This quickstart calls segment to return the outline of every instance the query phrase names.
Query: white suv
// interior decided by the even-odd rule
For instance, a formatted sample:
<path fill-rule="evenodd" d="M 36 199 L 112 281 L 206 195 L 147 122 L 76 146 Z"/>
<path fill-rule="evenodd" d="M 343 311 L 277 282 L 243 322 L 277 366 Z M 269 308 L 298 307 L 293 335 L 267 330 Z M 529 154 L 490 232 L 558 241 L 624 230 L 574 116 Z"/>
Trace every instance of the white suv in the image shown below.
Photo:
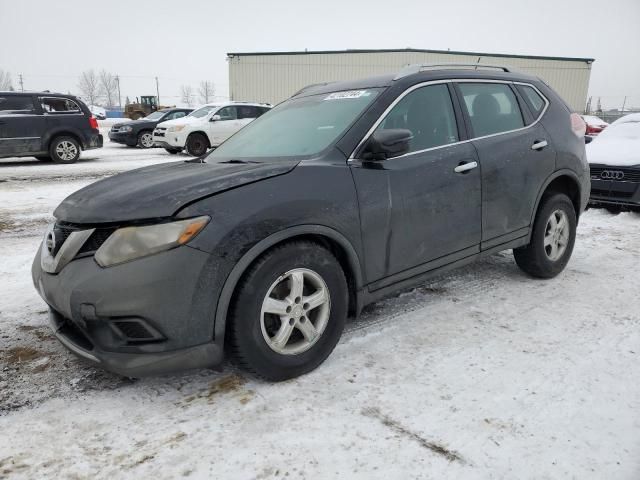
<path fill-rule="evenodd" d="M 153 139 L 156 144 L 163 147 L 170 153 L 174 154 L 186 149 L 187 153 L 194 156 L 202 156 L 210 147 L 216 147 L 244 126 L 267 111 L 272 107 L 268 104 L 237 102 L 207 104 L 195 110 L 189 115 L 179 119 L 163 122 L 153 132 Z"/>

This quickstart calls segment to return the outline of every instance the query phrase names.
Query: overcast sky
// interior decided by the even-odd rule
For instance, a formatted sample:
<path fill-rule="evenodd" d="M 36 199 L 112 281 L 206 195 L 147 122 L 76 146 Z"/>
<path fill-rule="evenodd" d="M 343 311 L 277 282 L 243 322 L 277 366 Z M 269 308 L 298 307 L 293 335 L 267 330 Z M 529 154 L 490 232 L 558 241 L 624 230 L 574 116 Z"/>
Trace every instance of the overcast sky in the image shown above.
<path fill-rule="evenodd" d="M 630 103 L 640 107 L 640 0 L 455 0 L 333 1 L 310 2 L 287 0 L 254 1 L 158 0 L 99 1 L 83 0 L 0 0 L 0 69 L 11 71 L 17 88 L 18 74 L 23 73 L 24 89 L 47 89 L 77 93 L 77 76 L 85 69 L 105 69 L 121 76 L 122 95 L 136 96 L 155 93 L 155 76 L 159 76 L 161 100 L 165 103 L 179 103 L 180 85 L 189 84 L 195 87 L 202 79 L 214 81 L 218 95 L 228 95 L 226 52 L 398 48 L 434 49 L 595 58 L 589 94 L 602 97 L 605 106 L 618 106 L 625 95 L 632 97 Z"/>

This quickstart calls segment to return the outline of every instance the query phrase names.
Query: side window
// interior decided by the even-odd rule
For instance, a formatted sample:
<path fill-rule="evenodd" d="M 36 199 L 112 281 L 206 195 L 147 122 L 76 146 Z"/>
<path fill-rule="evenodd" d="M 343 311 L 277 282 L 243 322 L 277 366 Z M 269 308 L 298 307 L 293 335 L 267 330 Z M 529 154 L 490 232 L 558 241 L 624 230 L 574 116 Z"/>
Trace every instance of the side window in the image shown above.
<path fill-rule="evenodd" d="M 509 85 L 505 84 L 481 83 L 459 83 L 459 87 L 464 99 L 465 106 L 471 121 L 474 137 L 479 137 L 513 130 L 524 127 L 523 117 L 516 98 Z"/>
<path fill-rule="evenodd" d="M 448 88 L 445 84 L 438 84 L 419 88 L 408 94 L 397 103 L 378 127 L 376 131 L 386 129 L 409 129 L 413 134 L 413 138 L 410 143 L 410 149 L 408 153 L 453 143 L 459 140 L 454 111 Z"/>
<path fill-rule="evenodd" d="M 34 110 L 33 99 L 29 96 L 10 95 L 8 96 L 0 96 L 0 116 L 7 115 L 33 114 Z"/>
<path fill-rule="evenodd" d="M 173 114 L 173 119 L 177 119 L 186 116 L 186 112 L 182 111 L 178 111 Z"/>
<path fill-rule="evenodd" d="M 519 91 L 525 99 L 535 118 L 537 118 L 545 107 L 545 101 L 535 89 L 530 86 L 524 85 L 516 85 Z"/>
<path fill-rule="evenodd" d="M 237 109 L 238 115 L 238 119 L 250 119 L 257 118 L 258 114 L 256 107 L 252 106 L 238 106 Z"/>
<path fill-rule="evenodd" d="M 272 108 L 269 107 L 257 107 L 258 109 L 259 116 L 260 116 L 267 112 Z"/>
<path fill-rule="evenodd" d="M 82 113 L 80 107 L 73 101 L 69 99 L 64 98 L 50 97 L 41 97 L 40 101 L 42 109 L 45 113 L 62 114 L 78 113 Z"/>
<path fill-rule="evenodd" d="M 234 106 L 227 106 L 217 111 L 216 115 L 220 116 L 222 121 L 231 120 L 236 120 L 237 118 L 237 108 Z"/>

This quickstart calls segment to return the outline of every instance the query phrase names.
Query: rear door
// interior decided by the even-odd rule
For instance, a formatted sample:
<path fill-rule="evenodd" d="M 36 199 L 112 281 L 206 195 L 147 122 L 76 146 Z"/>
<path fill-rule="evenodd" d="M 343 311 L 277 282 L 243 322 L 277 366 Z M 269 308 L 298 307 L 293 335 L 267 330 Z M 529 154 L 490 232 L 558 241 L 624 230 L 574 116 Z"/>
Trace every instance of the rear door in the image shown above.
<path fill-rule="evenodd" d="M 44 127 L 44 119 L 36 110 L 32 95 L 9 94 L 0 96 L 0 156 L 21 155 L 40 152 Z"/>
<path fill-rule="evenodd" d="M 556 154 L 550 138 L 537 119 L 544 113 L 541 109 L 535 118 L 519 100 L 511 82 L 489 81 L 458 81 L 457 89 L 465 114 L 465 118 L 482 166 L 482 249 L 489 248 L 528 234 L 538 193 L 546 180 L 554 172 Z"/>
<path fill-rule="evenodd" d="M 354 159 L 350 162 L 360 206 L 362 236 L 367 262 L 367 278 L 371 281 L 379 280 L 372 289 L 379 288 L 478 252 L 481 232 L 481 188 L 480 171 L 475 150 L 471 143 L 462 141 L 449 88 L 446 83 L 416 87 L 404 95 L 381 121 L 374 132 L 383 129 L 409 129 L 413 134 L 409 153 L 383 161 L 368 161 Z"/>
<path fill-rule="evenodd" d="M 72 131 L 78 134 L 86 135 L 89 125 L 88 117 L 82 110 L 79 104 L 71 99 L 63 97 L 50 97 L 42 96 L 38 98 L 46 123 L 46 131 L 50 134 L 63 130 L 68 131 Z M 84 137 L 83 142 L 87 140 Z M 50 140 L 47 137 L 46 141 Z"/>

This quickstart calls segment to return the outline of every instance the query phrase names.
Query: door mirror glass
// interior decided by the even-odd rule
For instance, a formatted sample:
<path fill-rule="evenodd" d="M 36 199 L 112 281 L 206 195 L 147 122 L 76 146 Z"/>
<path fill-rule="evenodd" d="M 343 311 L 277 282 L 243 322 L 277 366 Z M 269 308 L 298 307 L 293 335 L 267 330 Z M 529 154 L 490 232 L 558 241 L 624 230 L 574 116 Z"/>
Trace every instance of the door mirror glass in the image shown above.
<path fill-rule="evenodd" d="M 408 152 L 410 148 L 410 143 L 413 136 L 412 132 L 407 129 L 385 129 L 377 131 L 370 137 L 361 157 L 365 160 L 384 160 L 402 155 Z"/>
<path fill-rule="evenodd" d="M 219 121 L 223 118 L 219 115 L 214 115 L 210 118 L 210 122 L 214 122 Z"/>

